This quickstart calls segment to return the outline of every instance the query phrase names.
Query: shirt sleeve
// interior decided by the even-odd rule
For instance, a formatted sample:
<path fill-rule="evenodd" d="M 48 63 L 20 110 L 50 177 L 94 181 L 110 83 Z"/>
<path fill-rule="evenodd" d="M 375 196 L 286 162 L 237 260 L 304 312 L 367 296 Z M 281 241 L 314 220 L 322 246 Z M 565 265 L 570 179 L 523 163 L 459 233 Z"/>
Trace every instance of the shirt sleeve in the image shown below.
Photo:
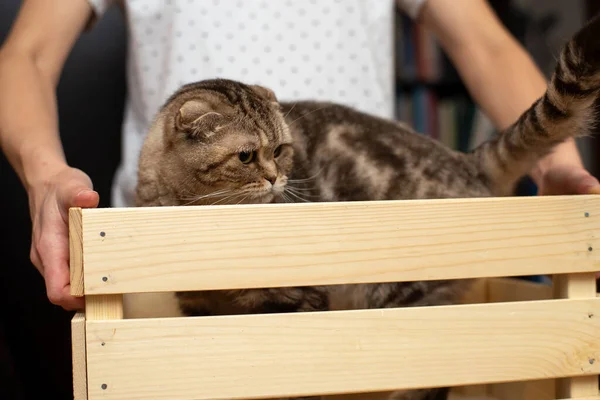
<path fill-rule="evenodd" d="M 427 0 L 397 0 L 398 6 L 413 19 L 417 18 L 423 6 Z"/>
<path fill-rule="evenodd" d="M 91 29 L 102 17 L 105 13 L 108 8 L 116 1 L 114 0 L 87 0 L 93 10 L 93 14 L 91 18 L 86 27 L 87 30 Z"/>

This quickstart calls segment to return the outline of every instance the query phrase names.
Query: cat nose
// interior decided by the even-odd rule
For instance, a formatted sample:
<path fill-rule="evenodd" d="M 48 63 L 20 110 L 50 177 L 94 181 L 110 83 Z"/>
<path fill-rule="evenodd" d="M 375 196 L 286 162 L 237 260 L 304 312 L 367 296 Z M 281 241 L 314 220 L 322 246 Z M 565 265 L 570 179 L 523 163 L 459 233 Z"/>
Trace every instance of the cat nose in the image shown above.
<path fill-rule="evenodd" d="M 266 177 L 265 179 L 269 181 L 272 185 L 274 185 L 277 179 L 277 177 L 275 176 L 273 177 Z"/>

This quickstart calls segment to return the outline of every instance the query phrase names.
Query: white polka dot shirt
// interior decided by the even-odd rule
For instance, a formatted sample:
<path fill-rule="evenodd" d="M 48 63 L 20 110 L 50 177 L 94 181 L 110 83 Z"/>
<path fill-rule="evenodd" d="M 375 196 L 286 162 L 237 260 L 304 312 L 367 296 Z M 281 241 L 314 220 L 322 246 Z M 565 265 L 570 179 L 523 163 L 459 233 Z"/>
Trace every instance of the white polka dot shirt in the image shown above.
<path fill-rule="evenodd" d="M 137 161 L 144 138 L 155 114 L 166 99 L 181 85 L 195 81 L 220 77 L 266 86 L 273 90 L 281 102 L 308 99 L 338 102 L 375 115 L 392 118 L 394 114 L 394 47 L 393 38 L 394 0 L 123 0 L 129 31 L 129 49 L 127 70 L 128 90 L 123 131 L 123 155 L 113 188 L 113 207 L 132 206 L 137 174 Z M 399 4 L 412 17 L 416 16 L 424 0 L 399 0 Z M 88 0 L 99 19 L 113 0 Z"/>

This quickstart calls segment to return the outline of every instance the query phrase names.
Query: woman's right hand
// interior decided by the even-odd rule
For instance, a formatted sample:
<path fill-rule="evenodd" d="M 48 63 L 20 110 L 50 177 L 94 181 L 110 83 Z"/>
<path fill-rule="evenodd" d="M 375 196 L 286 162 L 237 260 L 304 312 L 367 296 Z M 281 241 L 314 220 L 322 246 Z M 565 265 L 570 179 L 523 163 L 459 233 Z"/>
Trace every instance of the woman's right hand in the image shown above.
<path fill-rule="evenodd" d="M 90 178 L 81 171 L 67 166 L 59 133 L 56 96 L 56 89 L 65 61 L 77 39 L 89 24 L 94 16 L 92 5 L 86 0 L 73 0 L 66 2 L 51 2 L 43 0 L 30 0 L 23 3 L 7 37 L 0 49 L 0 148 L 18 175 L 29 196 L 30 213 L 33 225 L 30 258 L 44 278 L 48 297 L 51 302 L 70 310 L 83 308 L 84 300 L 70 295 L 68 223 L 68 208 L 73 207 L 98 207 L 99 195 L 93 190 Z"/>
<path fill-rule="evenodd" d="M 32 221 L 32 239 L 30 255 L 31 260 L 45 280 L 47 295 L 51 302 L 68 310 L 82 309 L 84 305 L 83 297 L 74 297 L 70 295 L 69 249 L 68 212 L 70 207 L 93 208 L 98 207 L 99 195 L 93 189 L 92 182 L 88 175 L 78 169 L 65 166 L 56 172 L 49 175 L 44 180 L 29 187 L 29 204 Z"/>

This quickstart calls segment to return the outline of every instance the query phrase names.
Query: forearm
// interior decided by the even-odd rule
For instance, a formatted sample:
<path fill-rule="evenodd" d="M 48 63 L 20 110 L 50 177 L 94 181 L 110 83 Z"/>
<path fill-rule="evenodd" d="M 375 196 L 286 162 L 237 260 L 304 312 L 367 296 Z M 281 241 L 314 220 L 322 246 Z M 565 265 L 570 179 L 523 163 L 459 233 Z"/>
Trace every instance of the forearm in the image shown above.
<path fill-rule="evenodd" d="M 543 76 L 527 55 L 515 45 L 508 43 L 497 48 L 485 48 L 485 46 L 467 46 L 448 53 L 474 100 L 498 129 L 504 129 L 514 122 L 545 92 L 547 84 Z"/>
<path fill-rule="evenodd" d="M 468 7 L 457 9 L 454 0 L 427 0 L 420 19 L 428 28 L 433 30 L 446 53 L 452 61 L 472 97 L 499 130 L 506 128 L 517 120 L 537 99 L 543 95 L 547 87 L 546 79 L 525 50 L 507 30 L 498 19 L 487 2 L 482 0 L 464 0 Z M 531 172 L 532 178 L 539 184 L 544 174 L 551 166 L 566 165 L 583 166 L 574 140 L 571 139 L 555 148 L 552 154 L 543 159 Z"/>
<path fill-rule="evenodd" d="M 502 47 L 494 49 L 474 49 L 464 48 L 457 51 L 467 53 L 453 55 L 457 68 L 473 98 L 499 130 L 506 128 L 519 118 L 545 91 L 547 86 L 546 80 L 528 55 L 517 45 L 508 40 Z M 553 152 L 536 165 L 530 174 L 534 180 L 539 183 L 547 170 L 553 165 L 571 165 L 584 167 L 574 140 L 570 139 L 555 148 Z"/>
<path fill-rule="evenodd" d="M 79 34 L 92 14 L 91 6 L 87 0 L 72 0 L 68 2 L 49 2 L 45 0 L 29 0 L 24 2 L 0 51 L 0 146 L 27 189 L 44 181 L 66 165 L 59 133 L 55 90 L 65 60 Z"/>
<path fill-rule="evenodd" d="M 55 83 L 52 77 L 46 75 L 39 69 L 34 60 L 25 54 L 3 52 L 0 56 L 0 146 L 26 188 L 41 181 L 66 164 L 58 132 L 55 92 Z"/>

